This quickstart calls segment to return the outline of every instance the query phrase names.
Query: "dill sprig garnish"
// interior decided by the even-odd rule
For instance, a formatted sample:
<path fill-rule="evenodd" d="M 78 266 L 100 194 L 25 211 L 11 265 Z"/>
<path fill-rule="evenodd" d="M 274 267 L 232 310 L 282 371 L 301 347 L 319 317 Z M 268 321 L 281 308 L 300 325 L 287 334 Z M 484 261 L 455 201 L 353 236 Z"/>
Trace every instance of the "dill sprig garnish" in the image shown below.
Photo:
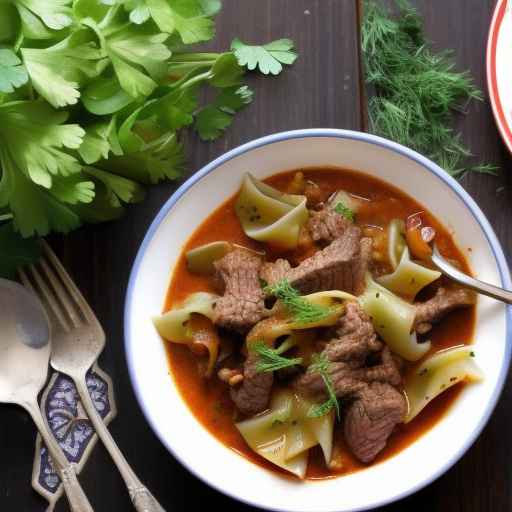
<path fill-rule="evenodd" d="M 324 354 L 314 354 L 312 357 L 312 363 L 308 369 L 308 373 L 319 373 L 324 383 L 328 397 L 326 401 L 320 404 L 313 405 L 309 410 L 307 414 L 310 417 L 320 417 L 325 415 L 333 408 L 335 408 L 338 420 L 340 420 L 340 410 L 333 383 L 329 372 L 330 362 Z"/>
<path fill-rule="evenodd" d="M 292 317 L 295 322 L 303 324 L 315 323 L 329 316 L 332 312 L 331 308 L 310 302 L 302 297 L 298 291 L 292 287 L 287 279 L 282 279 L 276 283 L 265 287 L 263 292 L 275 296 L 283 304 Z"/>
<path fill-rule="evenodd" d="M 253 345 L 252 350 L 258 354 L 259 359 L 256 365 L 256 372 L 271 372 L 299 365 L 303 362 L 301 357 L 293 358 L 288 358 L 281 355 L 284 350 L 280 347 L 276 349 L 273 349 L 263 342 L 258 342 Z"/>
<path fill-rule="evenodd" d="M 391 17 L 390 13 L 381 3 L 374 0 L 366 0 L 361 42 L 363 51 L 366 82 L 373 90 L 368 105 L 370 128 L 372 132 L 389 138 L 426 155 L 454 176 L 462 177 L 467 171 L 496 174 L 497 166 L 487 164 L 465 168 L 464 161 L 473 155 L 462 143 L 459 134 L 454 133 L 452 125 L 454 111 L 462 111 L 470 100 L 482 100 L 482 93 L 475 87 L 468 72 L 455 72 L 451 51 L 434 53 L 424 35 L 421 15 L 405 0 L 395 0 L 399 12 L 396 17 Z"/>

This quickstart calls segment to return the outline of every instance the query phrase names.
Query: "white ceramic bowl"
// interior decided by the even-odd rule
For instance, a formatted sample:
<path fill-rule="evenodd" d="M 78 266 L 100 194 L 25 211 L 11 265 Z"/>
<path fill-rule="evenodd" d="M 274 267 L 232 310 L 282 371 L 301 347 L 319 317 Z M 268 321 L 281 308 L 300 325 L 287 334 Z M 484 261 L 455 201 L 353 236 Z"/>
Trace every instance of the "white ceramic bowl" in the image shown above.
<path fill-rule="evenodd" d="M 259 178 L 300 167 L 330 165 L 361 171 L 378 177 L 400 188 L 426 206 L 453 232 L 459 245 L 467 255 L 478 278 L 511 289 L 510 275 L 502 249 L 490 225 L 479 208 L 459 184 L 432 162 L 407 148 L 375 136 L 349 131 L 314 129 L 275 134 L 246 144 L 227 153 L 203 168 L 178 189 L 163 207 L 152 224 L 140 248 L 130 277 L 125 308 L 125 341 L 128 366 L 137 398 L 149 423 L 164 445 L 189 470 L 214 488 L 246 503 L 272 510 L 309 512 L 366 510 L 400 499 L 430 483 L 453 465 L 473 443 L 485 425 L 499 397 L 510 362 L 510 341 L 511 311 L 501 304 L 486 298 L 479 298 L 475 346 L 478 363 L 485 375 L 484 383 L 467 387 L 446 416 L 431 430 L 397 455 L 357 473 L 330 480 L 298 482 L 283 478 L 252 463 L 217 441 L 194 417 L 179 395 L 169 370 L 163 344 L 152 325 L 151 316 L 161 311 L 173 268 L 183 245 L 191 234 L 214 209 L 239 189 L 243 173 L 249 171 Z"/>

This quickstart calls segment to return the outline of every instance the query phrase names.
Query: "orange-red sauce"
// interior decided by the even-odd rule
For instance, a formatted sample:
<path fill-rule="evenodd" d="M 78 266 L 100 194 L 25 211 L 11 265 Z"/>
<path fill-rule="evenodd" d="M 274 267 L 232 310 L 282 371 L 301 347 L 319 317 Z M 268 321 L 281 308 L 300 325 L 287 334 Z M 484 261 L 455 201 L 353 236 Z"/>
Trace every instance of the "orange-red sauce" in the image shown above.
<path fill-rule="evenodd" d="M 368 203 L 357 215 L 356 224 L 385 226 L 394 218 L 405 218 L 420 211 L 427 224 L 433 226 L 437 232 L 436 242 L 445 256 L 457 261 L 466 272 L 470 270 L 463 254 L 456 246 L 449 232 L 421 205 L 400 190 L 368 175 L 339 169 L 324 168 L 320 169 L 301 169 L 307 178 L 317 183 L 326 194 L 342 189 L 369 199 Z M 248 447 L 235 426 L 236 411 L 230 399 L 227 385 L 214 378 L 207 380 L 200 377 L 197 359 L 185 345 L 167 343 L 169 365 L 180 393 L 197 419 L 221 442 L 256 463 L 287 476 L 288 474 L 261 458 Z M 181 303 L 189 294 L 198 291 L 215 291 L 209 278 L 188 272 L 186 267 L 185 252 L 190 249 L 217 240 L 226 240 L 255 248 L 262 247 L 245 235 L 236 216 L 234 206 L 236 197 L 232 197 L 212 213 L 191 236 L 184 248 L 174 272 L 167 296 L 164 311 Z M 410 424 L 398 426 L 374 464 L 386 459 L 408 446 L 439 421 L 459 394 L 463 384 L 459 384 L 437 397 Z M 471 342 L 475 320 L 474 307 L 453 312 L 431 331 L 432 351 Z M 343 470 L 336 473 L 326 467 L 319 449 L 314 448 L 310 455 L 307 477 L 311 479 L 328 478 L 360 470 L 366 466 L 352 456 L 344 444 L 339 427 L 335 434 L 337 449 L 342 452 Z M 265 182 L 284 191 L 296 171 L 289 171 L 269 177 Z"/>

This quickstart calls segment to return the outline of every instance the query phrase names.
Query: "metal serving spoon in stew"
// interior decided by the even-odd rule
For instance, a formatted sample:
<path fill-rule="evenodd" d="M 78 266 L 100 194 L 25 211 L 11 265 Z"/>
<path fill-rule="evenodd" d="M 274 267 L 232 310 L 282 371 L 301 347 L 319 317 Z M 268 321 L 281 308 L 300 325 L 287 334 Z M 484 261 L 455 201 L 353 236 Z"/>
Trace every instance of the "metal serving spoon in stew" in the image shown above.
<path fill-rule="evenodd" d="M 512 304 L 512 292 L 491 284 L 486 283 L 469 276 L 462 272 L 447 261 L 440 253 L 437 246 L 434 241 L 432 245 L 432 251 L 431 260 L 438 270 L 451 279 L 464 287 L 472 289 L 477 292 L 508 304 Z"/>

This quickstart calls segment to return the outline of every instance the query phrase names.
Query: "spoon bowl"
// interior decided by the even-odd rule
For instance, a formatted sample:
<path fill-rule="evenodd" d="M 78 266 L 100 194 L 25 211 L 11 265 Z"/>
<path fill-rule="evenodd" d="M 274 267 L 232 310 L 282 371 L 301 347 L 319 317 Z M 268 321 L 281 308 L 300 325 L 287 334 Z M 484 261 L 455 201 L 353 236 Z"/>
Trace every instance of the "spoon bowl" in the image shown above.
<path fill-rule="evenodd" d="M 0 402 L 7 403 L 14 403 L 27 402 L 40 392 L 47 379 L 49 359 L 51 351 L 49 323 L 45 312 L 39 300 L 19 284 L 0 278 L 0 324 L 2 328 L 0 334 Z"/>
<path fill-rule="evenodd" d="M 20 405 L 30 414 L 44 441 L 51 455 L 53 463 L 63 484 L 72 512 L 94 512 L 77 479 L 74 468 L 68 461 L 60 446 L 49 430 L 45 420 L 41 413 L 37 398 L 47 379 L 51 352 L 50 337 L 50 325 L 44 309 L 37 297 L 17 283 L 0 278 L 0 324 L 2 328 L 0 332 L 0 403 L 8 403 Z"/>

